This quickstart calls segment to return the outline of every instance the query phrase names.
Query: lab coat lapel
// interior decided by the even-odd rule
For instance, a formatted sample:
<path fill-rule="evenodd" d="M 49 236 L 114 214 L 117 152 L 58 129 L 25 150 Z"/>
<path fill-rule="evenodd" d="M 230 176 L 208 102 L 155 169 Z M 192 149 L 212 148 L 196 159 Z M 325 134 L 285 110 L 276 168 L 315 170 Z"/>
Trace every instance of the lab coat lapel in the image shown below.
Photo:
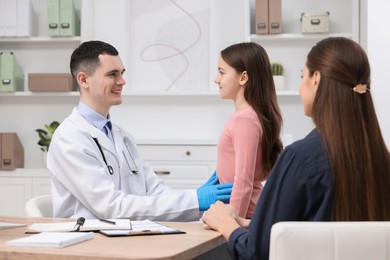
<path fill-rule="evenodd" d="M 112 132 L 115 143 L 115 147 L 118 160 L 119 160 L 119 164 L 122 165 L 123 161 L 123 159 L 124 143 L 123 144 L 124 135 L 121 131 L 120 132 L 114 124 L 113 123 Z"/>
<path fill-rule="evenodd" d="M 113 143 L 111 141 L 104 133 L 97 129 L 98 130 L 97 137 L 100 144 L 104 149 L 109 151 L 114 154 L 116 154 L 115 148 Z"/>

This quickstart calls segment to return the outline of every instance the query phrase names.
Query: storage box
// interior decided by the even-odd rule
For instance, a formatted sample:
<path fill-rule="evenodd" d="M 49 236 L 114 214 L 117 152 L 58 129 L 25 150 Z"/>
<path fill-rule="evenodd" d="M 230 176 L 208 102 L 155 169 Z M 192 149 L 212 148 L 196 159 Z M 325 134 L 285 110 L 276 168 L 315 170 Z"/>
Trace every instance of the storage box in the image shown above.
<path fill-rule="evenodd" d="M 22 145 L 16 133 L 0 133 L 0 170 L 14 170 L 17 168 L 24 168 L 24 150 Z"/>
<path fill-rule="evenodd" d="M 37 92 L 61 92 L 76 91 L 77 89 L 76 84 L 74 84 L 73 79 L 70 73 L 28 73 L 28 86 L 30 91 Z"/>
<path fill-rule="evenodd" d="M 328 33 L 329 31 L 329 19 L 330 13 L 328 12 L 317 12 L 313 13 L 304 12 L 301 16 L 301 27 L 302 33 Z"/>
<path fill-rule="evenodd" d="M 5 92 L 24 91 L 24 75 L 21 69 L 18 65 L 15 58 L 14 54 L 11 52 L 1 52 L 0 55 L 0 91 Z"/>

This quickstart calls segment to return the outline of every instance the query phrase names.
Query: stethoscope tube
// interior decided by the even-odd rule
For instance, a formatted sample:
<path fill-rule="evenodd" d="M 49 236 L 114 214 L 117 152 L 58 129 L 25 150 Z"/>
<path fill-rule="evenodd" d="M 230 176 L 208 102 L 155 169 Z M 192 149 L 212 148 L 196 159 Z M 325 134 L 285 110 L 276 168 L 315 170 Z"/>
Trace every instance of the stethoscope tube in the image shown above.
<path fill-rule="evenodd" d="M 130 169 L 133 174 L 138 174 L 138 168 L 131 154 L 129 146 L 125 139 L 123 141 L 126 148 L 128 152 L 134 167 L 130 164 L 123 151 L 123 155 Z M 115 174 L 114 173 L 114 171 L 111 165 L 108 165 L 108 164 L 101 146 L 99 143 L 97 138 L 93 138 L 93 139 L 97 146 L 102 156 L 103 160 L 105 163 L 110 174 L 111 175 Z"/>
<path fill-rule="evenodd" d="M 115 174 L 114 173 L 114 171 L 111 165 L 108 165 L 108 164 L 102 149 L 99 143 L 97 138 L 93 138 L 93 139 L 98 147 L 99 150 L 102 156 L 103 160 L 105 163 L 110 174 L 111 175 Z"/>

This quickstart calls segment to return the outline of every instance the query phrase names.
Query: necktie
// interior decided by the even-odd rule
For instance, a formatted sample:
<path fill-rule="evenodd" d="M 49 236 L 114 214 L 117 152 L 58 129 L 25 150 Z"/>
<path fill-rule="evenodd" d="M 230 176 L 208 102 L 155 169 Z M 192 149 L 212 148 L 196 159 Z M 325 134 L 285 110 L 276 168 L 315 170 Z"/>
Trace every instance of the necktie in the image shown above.
<path fill-rule="evenodd" d="M 112 125 L 110 121 L 107 121 L 107 122 L 103 128 L 105 133 L 114 145 L 114 141 L 112 133 Z"/>

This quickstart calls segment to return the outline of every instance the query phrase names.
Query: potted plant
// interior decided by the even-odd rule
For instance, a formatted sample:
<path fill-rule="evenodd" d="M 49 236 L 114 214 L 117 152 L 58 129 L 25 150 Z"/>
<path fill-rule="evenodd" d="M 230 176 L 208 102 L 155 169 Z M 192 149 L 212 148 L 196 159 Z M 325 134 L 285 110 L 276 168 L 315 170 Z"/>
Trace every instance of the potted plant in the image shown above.
<path fill-rule="evenodd" d="M 47 152 L 49 149 L 50 144 L 53 134 L 57 128 L 60 124 L 59 122 L 55 121 L 54 121 L 50 123 L 50 125 L 45 124 L 45 129 L 36 129 L 37 134 L 38 132 L 39 140 L 37 144 L 42 148 L 40 148 L 43 152 Z"/>
<path fill-rule="evenodd" d="M 283 65 L 280 63 L 276 63 L 276 62 L 271 64 L 272 69 L 272 73 L 276 90 L 285 90 L 285 84 L 284 69 Z"/>

